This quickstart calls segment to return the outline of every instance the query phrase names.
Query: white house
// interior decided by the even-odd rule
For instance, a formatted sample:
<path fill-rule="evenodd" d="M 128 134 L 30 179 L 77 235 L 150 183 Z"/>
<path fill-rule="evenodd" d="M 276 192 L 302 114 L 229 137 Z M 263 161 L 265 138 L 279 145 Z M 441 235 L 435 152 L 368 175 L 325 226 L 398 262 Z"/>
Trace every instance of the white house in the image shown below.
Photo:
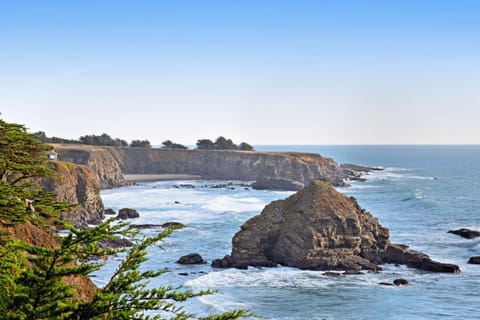
<path fill-rule="evenodd" d="M 47 153 L 49 161 L 50 160 L 58 160 L 58 153 L 54 150 L 52 150 Z"/>

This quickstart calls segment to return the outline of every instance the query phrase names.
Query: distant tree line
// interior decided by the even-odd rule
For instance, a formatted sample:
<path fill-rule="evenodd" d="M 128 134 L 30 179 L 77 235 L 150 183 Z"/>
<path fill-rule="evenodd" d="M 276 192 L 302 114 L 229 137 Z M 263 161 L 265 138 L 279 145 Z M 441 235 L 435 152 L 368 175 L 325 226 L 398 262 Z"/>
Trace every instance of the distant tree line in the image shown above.
<path fill-rule="evenodd" d="M 227 139 L 220 135 L 214 142 L 209 139 L 202 139 L 198 140 L 196 145 L 198 150 L 234 150 L 253 151 L 254 149 L 249 143 L 243 142 L 238 145 L 234 143 L 231 139 Z"/>
<path fill-rule="evenodd" d="M 82 136 L 77 140 L 60 138 L 58 137 L 47 137 L 44 131 L 40 131 L 33 134 L 37 137 L 37 139 L 45 143 L 54 143 L 77 144 L 82 144 L 98 146 L 128 147 L 138 147 L 149 148 L 152 146 L 148 140 L 133 140 L 129 145 L 127 141 L 117 138 L 113 138 L 109 135 L 105 133 L 98 135 L 88 135 Z"/>
<path fill-rule="evenodd" d="M 89 135 L 81 136 L 79 139 L 80 143 L 90 145 L 103 146 L 128 147 L 128 143 L 124 140 L 117 138 L 114 139 L 104 132 L 102 135 Z"/>
<path fill-rule="evenodd" d="M 109 135 L 105 133 L 98 135 L 88 135 L 82 136 L 77 140 L 60 138 L 58 137 L 47 137 L 44 131 L 40 131 L 33 134 L 37 137 L 37 139 L 45 143 L 85 144 L 87 145 L 102 146 L 124 147 L 143 148 L 151 148 L 151 143 L 147 140 L 133 140 L 129 145 L 127 141 L 117 138 L 113 138 Z M 214 142 L 209 139 L 199 139 L 196 144 L 198 150 L 232 150 L 253 151 L 254 149 L 251 145 L 245 142 L 241 142 L 238 146 L 230 139 L 220 136 Z M 161 149 L 189 149 L 184 145 L 173 142 L 170 140 L 166 140 L 162 142 Z"/>
<path fill-rule="evenodd" d="M 174 144 L 171 140 L 167 140 L 162 143 L 162 149 L 187 149 L 189 148 L 181 144 L 175 143 Z"/>

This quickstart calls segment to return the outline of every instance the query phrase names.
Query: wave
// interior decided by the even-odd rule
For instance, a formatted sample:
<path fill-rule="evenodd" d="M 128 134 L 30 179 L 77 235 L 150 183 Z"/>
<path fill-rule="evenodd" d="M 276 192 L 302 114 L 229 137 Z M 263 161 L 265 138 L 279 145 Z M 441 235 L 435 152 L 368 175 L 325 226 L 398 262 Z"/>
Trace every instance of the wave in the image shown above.
<path fill-rule="evenodd" d="M 224 212 L 229 211 L 233 212 L 254 211 L 261 211 L 264 207 L 267 204 L 258 198 L 252 197 L 243 198 L 232 196 L 223 195 L 212 199 L 207 203 L 203 204 L 201 207 L 202 209 L 211 211 L 216 212 Z"/>
<path fill-rule="evenodd" d="M 220 271 L 211 272 L 198 278 L 192 279 L 186 282 L 185 286 L 192 287 L 198 289 L 234 287 L 232 288 L 247 288 L 254 287 L 316 289 L 337 289 L 342 287 L 346 288 L 370 286 L 378 286 L 380 282 L 392 281 L 396 278 L 403 274 L 409 274 L 410 279 L 414 271 L 404 267 L 390 266 L 386 266 L 384 272 L 380 273 L 368 273 L 356 275 L 342 275 L 333 277 L 322 271 L 307 271 L 288 267 L 266 268 L 250 268 L 246 270 L 229 269 Z"/>
<path fill-rule="evenodd" d="M 409 172 L 415 169 L 398 168 L 394 167 L 388 167 L 381 171 L 377 171 L 368 173 L 364 176 L 369 180 L 375 181 L 376 180 L 394 180 L 392 181 L 409 179 L 416 180 L 436 180 L 436 177 L 418 175 L 406 173 L 404 172 Z"/>

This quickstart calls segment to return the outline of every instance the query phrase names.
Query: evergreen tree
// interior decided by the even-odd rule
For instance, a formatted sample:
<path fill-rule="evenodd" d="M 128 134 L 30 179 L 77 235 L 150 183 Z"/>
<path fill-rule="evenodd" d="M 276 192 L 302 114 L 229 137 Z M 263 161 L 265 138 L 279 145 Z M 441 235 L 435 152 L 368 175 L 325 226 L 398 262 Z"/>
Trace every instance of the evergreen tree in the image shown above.
<path fill-rule="evenodd" d="M 215 142 L 215 149 L 222 150 L 237 150 L 238 148 L 239 147 L 235 144 L 233 142 L 231 139 L 227 139 L 222 136 L 219 136 Z"/>
<path fill-rule="evenodd" d="M 188 149 L 187 147 L 181 144 L 175 143 L 170 140 L 166 140 L 162 142 L 162 149 Z"/>
<path fill-rule="evenodd" d="M 198 150 L 210 150 L 215 149 L 215 144 L 209 139 L 199 139 L 196 144 Z"/>
<path fill-rule="evenodd" d="M 251 145 L 245 142 L 242 142 L 239 146 L 239 150 L 248 151 L 253 151 L 254 149 Z"/>
<path fill-rule="evenodd" d="M 78 320 L 99 319 L 188 319 L 193 317 L 175 305 L 177 301 L 184 301 L 189 298 L 211 293 L 207 291 L 196 292 L 182 291 L 167 285 L 157 288 L 147 288 L 148 280 L 161 275 L 167 271 L 139 271 L 140 264 L 145 261 L 148 247 L 155 245 L 176 229 L 169 227 L 155 237 L 140 239 L 127 253 L 125 257 L 104 287 L 98 289 L 92 299 L 82 300 L 75 296 L 75 287 L 68 280 L 73 278 L 86 277 L 101 267 L 104 262 L 94 262 L 93 258 L 104 257 L 105 259 L 124 250 L 102 249 L 99 244 L 100 240 L 124 236 L 135 237 L 138 233 L 126 224 L 114 224 L 108 221 L 90 229 L 82 230 L 75 229 L 68 222 L 56 221 L 63 224 L 69 232 L 67 236 L 52 238 L 52 246 L 41 246 L 13 239 L 9 230 L 13 227 L 33 223 L 48 231 L 53 218 L 57 218 L 60 212 L 70 209 L 70 204 L 56 202 L 56 196 L 30 183 L 31 179 L 42 177 L 52 172 L 43 165 L 46 159 L 44 154 L 51 147 L 40 142 L 21 125 L 7 123 L 0 119 L 0 287 L 0 318 L 7 320 L 73 319 Z M 236 310 L 205 319 L 236 319 L 243 316 L 250 316 L 249 312 L 242 310 Z M 145 315 L 149 311 L 161 312 L 155 316 Z"/>
<path fill-rule="evenodd" d="M 148 148 L 151 148 L 151 144 L 150 144 L 149 140 L 133 140 L 130 145 L 130 147 Z"/>

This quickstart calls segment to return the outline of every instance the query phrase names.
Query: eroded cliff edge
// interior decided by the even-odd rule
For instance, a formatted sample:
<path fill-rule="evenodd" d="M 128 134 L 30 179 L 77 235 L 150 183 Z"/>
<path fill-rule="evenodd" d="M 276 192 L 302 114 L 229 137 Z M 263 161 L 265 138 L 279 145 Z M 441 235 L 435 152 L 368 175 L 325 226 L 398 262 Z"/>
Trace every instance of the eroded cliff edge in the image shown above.
<path fill-rule="evenodd" d="M 417 251 L 409 250 L 407 246 L 390 243 L 388 229 L 382 227 L 376 218 L 360 207 L 355 199 L 341 194 L 327 180 L 316 180 L 300 191 L 286 199 L 275 201 L 265 207 L 261 214 L 252 218 L 242 225 L 241 230 L 232 238 L 232 254 L 211 263 L 215 267 L 228 267 L 245 268 L 249 266 L 274 266 L 278 264 L 312 270 L 381 270 L 381 264 L 386 263 L 404 264 L 411 267 L 428 271 L 454 273 L 459 271 L 459 266 L 432 261 L 427 255 Z"/>
<path fill-rule="evenodd" d="M 88 166 L 59 161 L 50 161 L 47 166 L 56 171 L 54 175 L 40 179 L 38 183 L 43 186 L 47 190 L 56 194 L 59 201 L 72 203 L 77 205 L 69 212 L 61 212 L 61 219 L 72 222 L 77 227 L 83 228 L 90 224 L 99 224 L 104 217 L 104 208 L 100 193 L 100 184 L 97 176 Z"/>
<path fill-rule="evenodd" d="M 55 149 L 59 154 L 60 160 L 87 165 L 96 173 L 100 181 L 101 188 L 108 188 L 125 185 L 125 181 L 122 174 L 184 174 L 197 175 L 207 179 L 217 179 L 255 181 L 254 187 L 260 189 L 298 190 L 315 179 L 320 178 L 328 179 L 336 186 L 346 186 L 345 180 L 360 178 L 358 171 L 367 171 L 373 168 L 357 166 L 353 169 L 339 165 L 332 159 L 309 153 L 265 152 L 205 150 L 177 150 L 133 148 L 98 147 L 78 145 L 55 145 Z"/>

